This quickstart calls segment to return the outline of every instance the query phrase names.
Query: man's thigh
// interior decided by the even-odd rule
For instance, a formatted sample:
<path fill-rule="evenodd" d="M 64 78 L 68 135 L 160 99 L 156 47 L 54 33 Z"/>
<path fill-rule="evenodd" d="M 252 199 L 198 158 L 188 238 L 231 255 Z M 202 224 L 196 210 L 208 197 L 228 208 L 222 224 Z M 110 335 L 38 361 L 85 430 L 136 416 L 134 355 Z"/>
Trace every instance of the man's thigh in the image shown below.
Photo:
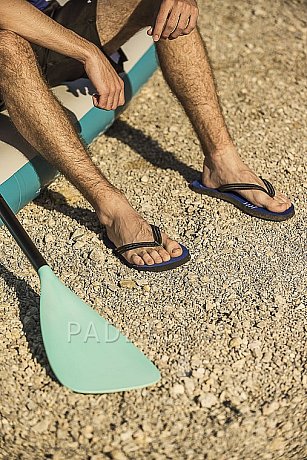
<path fill-rule="evenodd" d="M 97 0 L 97 28 L 101 43 L 103 44 L 103 49 L 108 55 L 114 52 L 120 47 L 136 33 L 143 28 L 147 26 L 153 25 L 155 19 L 158 13 L 161 2 L 161 0 Z"/>

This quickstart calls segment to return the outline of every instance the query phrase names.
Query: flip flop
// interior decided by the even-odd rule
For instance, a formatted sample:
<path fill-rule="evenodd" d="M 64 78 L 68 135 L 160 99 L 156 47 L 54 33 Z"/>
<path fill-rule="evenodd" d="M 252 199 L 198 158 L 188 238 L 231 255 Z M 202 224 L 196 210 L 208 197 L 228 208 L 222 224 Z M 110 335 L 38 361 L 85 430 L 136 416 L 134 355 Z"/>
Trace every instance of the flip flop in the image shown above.
<path fill-rule="evenodd" d="M 134 249 L 149 247 L 157 247 L 162 246 L 162 237 L 160 228 L 154 225 L 151 225 L 154 241 L 146 242 L 139 242 L 127 244 L 116 248 L 114 244 L 106 237 L 107 242 L 113 250 L 114 253 L 127 267 L 135 269 L 139 271 L 144 271 L 159 272 L 173 269 L 178 267 L 182 265 L 190 260 L 190 255 L 188 250 L 186 247 L 179 243 L 181 247 L 183 252 L 180 256 L 171 258 L 169 261 L 159 263 L 151 265 L 139 265 L 131 263 L 126 260 L 123 255 L 126 251 Z"/>
<path fill-rule="evenodd" d="M 290 208 L 281 213 L 269 211 L 268 209 L 254 205 L 247 200 L 238 193 L 237 192 L 241 190 L 258 190 L 265 193 L 271 197 L 275 197 L 275 191 L 273 185 L 267 180 L 260 176 L 260 177 L 266 187 L 263 187 L 257 184 L 237 183 L 223 185 L 217 188 L 209 188 L 202 184 L 200 180 L 193 181 L 189 186 L 195 192 L 226 201 L 231 203 L 245 213 L 252 216 L 267 220 L 280 222 L 289 219 L 295 214 L 294 205 L 292 204 Z"/>

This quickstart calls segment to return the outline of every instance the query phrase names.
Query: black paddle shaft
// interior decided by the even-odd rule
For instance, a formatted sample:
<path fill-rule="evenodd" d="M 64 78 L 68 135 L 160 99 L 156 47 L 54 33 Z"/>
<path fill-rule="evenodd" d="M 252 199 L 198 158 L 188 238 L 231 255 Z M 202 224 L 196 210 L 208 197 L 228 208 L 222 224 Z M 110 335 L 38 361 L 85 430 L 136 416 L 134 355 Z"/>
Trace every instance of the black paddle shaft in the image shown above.
<path fill-rule="evenodd" d="M 13 237 L 16 241 L 31 263 L 37 272 L 40 267 L 47 265 L 47 263 L 31 239 L 25 230 L 20 223 L 11 209 L 1 194 L 0 195 L 0 217 L 1 219 L 8 229 Z"/>

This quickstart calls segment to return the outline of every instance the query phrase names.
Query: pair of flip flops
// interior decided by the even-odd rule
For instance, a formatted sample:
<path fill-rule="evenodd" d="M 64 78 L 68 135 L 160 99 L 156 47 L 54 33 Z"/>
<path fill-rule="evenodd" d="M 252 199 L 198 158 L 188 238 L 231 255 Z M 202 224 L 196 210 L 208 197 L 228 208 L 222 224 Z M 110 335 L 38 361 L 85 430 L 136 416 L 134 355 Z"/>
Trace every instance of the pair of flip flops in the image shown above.
<path fill-rule="evenodd" d="M 285 211 L 280 213 L 269 211 L 268 209 L 256 206 L 241 196 L 238 192 L 244 190 L 258 190 L 263 192 L 271 197 L 275 197 L 275 191 L 273 185 L 267 180 L 261 177 L 264 187 L 257 184 L 240 183 L 236 183 L 224 185 L 217 188 L 210 188 L 203 185 L 200 180 L 195 180 L 189 185 L 192 190 L 198 193 L 223 200 L 231 203 L 245 213 L 251 216 L 267 220 L 280 222 L 291 218 L 295 213 L 293 204 Z M 130 250 L 148 247 L 162 247 L 162 236 L 159 227 L 151 225 L 154 241 L 133 243 L 124 245 L 116 248 L 109 239 L 109 242 L 116 256 L 126 265 L 131 268 L 141 271 L 159 272 L 176 268 L 182 265 L 190 260 L 190 255 L 188 249 L 180 243 L 183 252 L 179 257 L 172 258 L 168 261 L 151 265 L 141 265 L 133 264 L 127 261 L 124 256 L 125 252 Z"/>

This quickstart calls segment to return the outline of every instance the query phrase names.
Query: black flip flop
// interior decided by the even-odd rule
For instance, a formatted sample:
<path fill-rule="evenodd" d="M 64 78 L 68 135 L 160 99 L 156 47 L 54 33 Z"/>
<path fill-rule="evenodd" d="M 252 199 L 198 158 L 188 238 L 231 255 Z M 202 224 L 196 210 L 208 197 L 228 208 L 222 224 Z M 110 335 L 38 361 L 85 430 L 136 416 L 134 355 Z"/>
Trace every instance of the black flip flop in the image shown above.
<path fill-rule="evenodd" d="M 271 197 L 275 197 L 275 191 L 273 185 L 267 180 L 260 176 L 260 177 L 266 187 L 263 187 L 257 184 L 237 183 L 223 185 L 218 188 L 210 188 L 203 185 L 199 179 L 194 181 L 188 186 L 195 192 L 226 201 L 231 203 L 245 213 L 251 216 L 267 220 L 280 222 L 291 218 L 295 213 L 294 207 L 293 203 L 286 211 L 280 213 L 269 211 L 268 209 L 254 205 L 244 198 L 237 192 L 241 190 L 259 190 L 267 194 Z"/>
<path fill-rule="evenodd" d="M 137 269 L 135 270 L 141 271 L 160 272 L 173 269 L 178 267 L 182 265 L 190 260 L 190 255 L 188 250 L 186 247 L 179 243 L 181 247 L 183 252 L 180 256 L 171 258 L 169 261 L 159 263 L 151 265 L 141 265 L 133 264 L 129 262 L 124 258 L 123 254 L 127 251 L 140 248 L 151 247 L 163 247 L 162 242 L 162 237 L 160 228 L 154 225 L 151 225 L 154 241 L 146 242 L 140 242 L 127 244 L 116 248 L 114 244 L 106 237 L 109 244 L 112 248 L 114 253 L 121 261 L 123 263 L 130 268 Z"/>

